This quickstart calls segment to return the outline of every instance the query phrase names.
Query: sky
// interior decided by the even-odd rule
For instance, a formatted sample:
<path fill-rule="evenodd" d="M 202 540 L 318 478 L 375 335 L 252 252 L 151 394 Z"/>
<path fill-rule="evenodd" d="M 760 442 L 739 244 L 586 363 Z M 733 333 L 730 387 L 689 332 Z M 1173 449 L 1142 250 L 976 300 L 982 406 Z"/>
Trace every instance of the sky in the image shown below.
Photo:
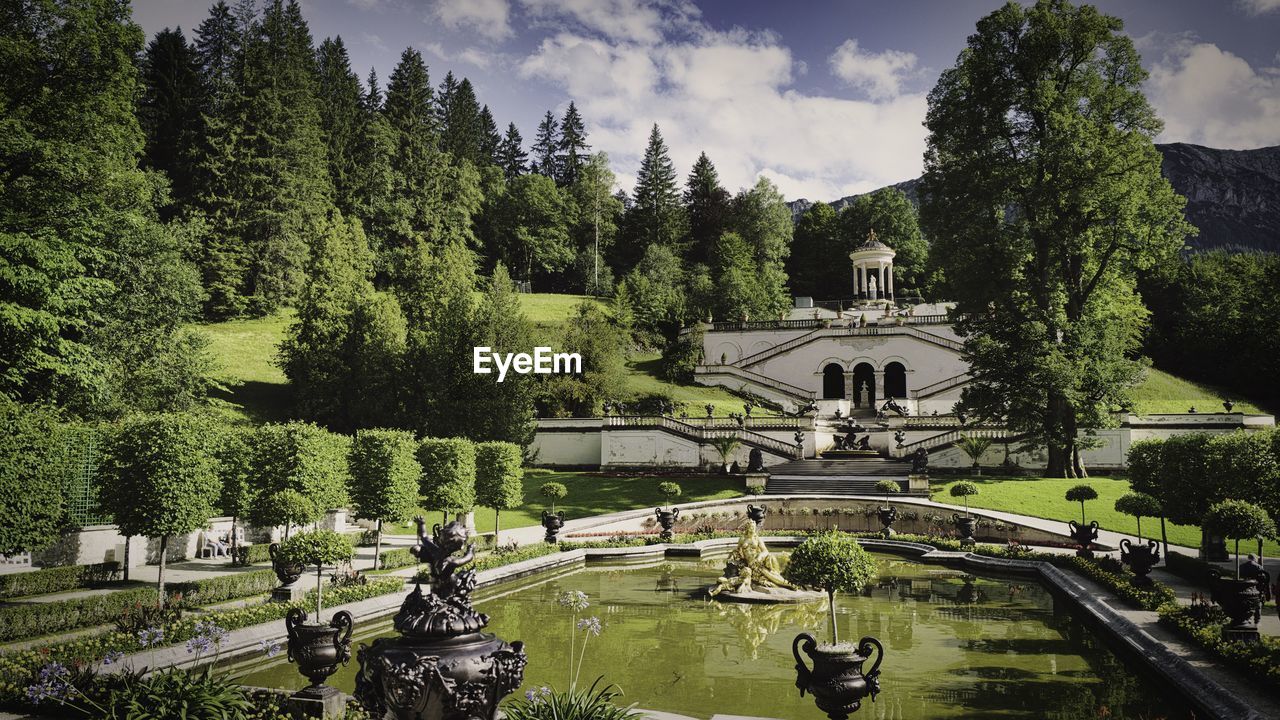
<path fill-rule="evenodd" d="M 832 200 L 919 176 L 922 170 L 927 96 L 942 70 L 952 66 L 979 19 L 1004 3 L 997 0 L 818 0 L 813 2 L 762 0 L 301 0 L 314 40 L 340 34 L 361 77 L 375 68 L 383 84 L 406 46 L 421 51 L 437 86 L 448 70 L 470 79 L 502 128 L 514 121 L 529 145 L 542 115 L 551 109 L 558 117 L 573 99 L 585 119 L 593 151 L 607 151 L 621 187 L 630 191 L 652 124 L 658 123 L 680 176 L 685 176 L 700 152 L 707 152 L 730 191 L 752 185 L 761 174 L 771 179 L 788 199 Z M 1096 7 L 1122 19 L 1150 74 L 1144 91 L 1166 124 L 1158 142 L 1187 142 L 1221 148 L 1246 149 L 1280 144 L 1280 0 L 1097 0 Z M 181 26 L 189 35 L 206 15 L 212 0 L 134 0 L 134 18 L 150 36 L 166 27 Z"/>

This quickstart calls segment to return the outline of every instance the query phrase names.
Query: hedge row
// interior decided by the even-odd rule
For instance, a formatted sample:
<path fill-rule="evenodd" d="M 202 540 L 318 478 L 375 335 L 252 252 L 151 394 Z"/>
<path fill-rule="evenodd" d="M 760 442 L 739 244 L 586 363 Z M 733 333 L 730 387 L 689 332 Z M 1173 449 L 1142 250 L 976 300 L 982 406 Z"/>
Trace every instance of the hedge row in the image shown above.
<path fill-rule="evenodd" d="M 1159 609 L 1159 622 L 1225 662 L 1258 679 L 1273 692 L 1280 692 L 1280 638 L 1263 635 L 1259 643 L 1229 642 L 1222 638 L 1222 627 L 1230 621 L 1220 608 L 1205 605 L 1179 606 L 1171 604 Z"/>
<path fill-rule="evenodd" d="M 378 568 L 386 570 L 395 569 L 417 564 L 419 560 L 411 553 L 409 548 L 395 548 L 390 550 L 386 550 L 380 553 L 379 557 Z"/>
<path fill-rule="evenodd" d="M 76 565 L 48 568 L 25 572 L 0 575 L 0 599 L 14 598 L 74 590 L 101 584 L 115 579 L 121 569 L 119 563 L 112 562 L 87 565 Z"/>
<path fill-rule="evenodd" d="M 49 662 L 59 662 L 69 667 L 94 665 L 111 652 L 135 653 L 144 649 L 135 635 L 114 631 L 98 635 L 23 651 L 0 655 L 0 705 L 11 706 L 20 702 L 38 670 Z M 191 614 L 165 626 L 163 630 L 163 645 L 182 644 L 196 636 L 195 625 L 199 622 L 211 622 L 228 631 L 276 620 L 282 620 L 291 608 L 298 607 L 308 612 L 315 607 L 314 590 L 303 601 L 295 603 L 266 603 L 237 609 Z M 325 590 L 325 605 L 329 608 L 374 597 L 402 591 L 405 583 L 399 578 L 382 578 L 363 584 Z"/>
<path fill-rule="evenodd" d="M 1198 558 L 1175 552 L 1166 553 L 1164 569 L 1169 572 L 1182 578 L 1201 588 L 1209 588 L 1212 582 L 1210 572 L 1215 566 L 1208 562 Z"/>
<path fill-rule="evenodd" d="M 280 583 L 273 570 L 268 569 L 236 573 L 187 582 L 168 584 L 169 592 L 182 594 L 184 605 L 190 607 L 203 606 L 268 593 Z"/>
<path fill-rule="evenodd" d="M 1135 575 L 1117 560 L 1110 558 L 1092 560 L 1071 556 L 1069 566 L 1098 583 L 1106 587 L 1129 604 L 1145 610 L 1157 610 L 1165 605 L 1176 602 L 1176 596 L 1173 590 L 1166 585 L 1156 582 L 1146 588 L 1134 586 L 1132 581 Z"/>

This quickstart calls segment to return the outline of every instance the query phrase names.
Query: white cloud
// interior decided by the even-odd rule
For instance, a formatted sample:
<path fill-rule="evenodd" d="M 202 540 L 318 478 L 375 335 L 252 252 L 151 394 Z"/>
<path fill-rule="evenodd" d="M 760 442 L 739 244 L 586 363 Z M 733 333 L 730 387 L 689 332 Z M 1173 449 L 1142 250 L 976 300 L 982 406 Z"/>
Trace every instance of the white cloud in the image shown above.
<path fill-rule="evenodd" d="M 1249 15 L 1259 15 L 1275 11 L 1280 10 L 1280 0 L 1239 0 L 1240 5 Z"/>
<path fill-rule="evenodd" d="M 360 36 L 363 42 L 381 52 L 387 52 L 389 48 L 382 38 L 377 34 L 366 32 L 361 32 Z"/>
<path fill-rule="evenodd" d="M 926 132 L 921 125 L 927 102 L 921 93 L 861 100 L 816 96 L 797 91 L 792 84 L 802 67 L 774 34 L 740 31 L 719 32 L 701 24 L 679 29 L 680 37 L 662 36 L 660 42 L 611 40 L 605 31 L 564 30 L 549 37 L 519 66 L 522 77 L 544 79 L 563 87 L 584 113 L 593 148 L 609 153 L 622 185 L 629 190 L 653 122 L 660 126 L 682 179 L 700 152 L 705 150 L 716 164 L 724 184 L 732 191 L 752 185 L 761 174 L 773 180 L 788 198 L 834 199 L 914 177 L 920 173 Z"/>
<path fill-rule="evenodd" d="M 610 39 L 655 45 L 663 39 L 665 29 L 692 28 L 701 11 L 691 2 L 684 0 L 661 0 L 657 2 L 642 0 L 520 0 L 529 15 L 535 19 L 560 25 L 564 29 L 574 29 L 602 35 Z"/>
<path fill-rule="evenodd" d="M 1212 44 L 1187 40 L 1175 44 L 1161 60 L 1153 65 L 1145 90 L 1151 102 L 1166 124 L 1159 140 L 1167 142 L 1188 142 L 1229 149 L 1245 149 L 1280 144 L 1280 68 L 1254 69 L 1243 59 Z"/>
<path fill-rule="evenodd" d="M 360 9 L 365 10 L 370 10 L 380 6 L 380 0 L 347 0 L 348 4 L 355 6 Z"/>
<path fill-rule="evenodd" d="M 450 30 L 472 30 L 491 40 L 503 40 L 513 35 L 509 20 L 510 10 L 508 0 L 437 0 L 433 8 L 433 17 Z"/>
<path fill-rule="evenodd" d="M 855 39 L 848 39 L 829 56 L 828 61 L 832 74 L 851 86 L 861 89 L 874 99 L 887 99 L 899 96 L 903 79 L 914 71 L 918 58 L 914 53 L 892 50 L 887 50 L 878 53 L 862 50 Z"/>
<path fill-rule="evenodd" d="M 457 54 L 456 59 L 460 61 L 482 69 L 488 69 L 498 63 L 502 58 L 501 54 L 489 52 L 473 47 L 468 47 Z"/>

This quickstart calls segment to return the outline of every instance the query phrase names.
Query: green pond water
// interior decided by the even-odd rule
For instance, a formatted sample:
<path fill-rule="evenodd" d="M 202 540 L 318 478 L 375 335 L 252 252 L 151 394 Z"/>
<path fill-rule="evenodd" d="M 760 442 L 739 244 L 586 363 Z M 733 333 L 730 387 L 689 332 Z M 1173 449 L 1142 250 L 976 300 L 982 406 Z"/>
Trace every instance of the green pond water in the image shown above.
<path fill-rule="evenodd" d="M 624 701 L 645 708 L 705 718 L 718 714 L 813 720 L 823 718 L 809 697 L 799 698 L 790 646 L 796 633 L 807 630 L 825 639 L 828 624 L 825 603 L 790 606 L 743 605 L 702 599 L 699 592 L 719 576 L 723 559 L 668 562 L 645 567 L 591 564 L 577 571 L 504 586 L 478 597 L 477 606 L 491 618 L 488 630 L 509 641 L 524 640 L 529 660 L 522 692 L 545 685 L 566 688 L 571 669 L 583 657 L 578 683 L 588 685 L 600 674 L 625 691 Z M 1176 720 L 1192 717 L 1184 698 L 1134 672 L 1072 614 L 1056 608 L 1053 596 L 1035 581 L 980 576 L 877 554 L 879 582 L 860 596 L 837 595 L 837 621 L 842 640 L 874 635 L 885 645 L 881 694 L 854 717 L 900 720 L 947 718 L 1014 718 Z M 237 666 L 243 684 L 301 689 L 307 682 L 280 656 Z M 586 592 L 591 605 L 581 616 L 599 618 L 604 628 L 580 656 L 583 633 L 576 633 L 575 652 L 570 656 L 571 614 L 554 600 L 567 589 Z M 352 646 L 392 633 L 389 620 L 358 631 Z M 354 661 L 330 679 L 330 684 L 350 693 L 357 667 Z"/>

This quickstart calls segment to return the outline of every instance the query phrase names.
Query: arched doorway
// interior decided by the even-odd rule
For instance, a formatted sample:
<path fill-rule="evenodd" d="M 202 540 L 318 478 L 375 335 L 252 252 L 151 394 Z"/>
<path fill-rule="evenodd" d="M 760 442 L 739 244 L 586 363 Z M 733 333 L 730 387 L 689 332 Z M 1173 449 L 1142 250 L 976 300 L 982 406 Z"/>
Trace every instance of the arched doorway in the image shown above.
<path fill-rule="evenodd" d="M 867 362 L 856 364 L 853 371 L 853 395 L 854 407 L 863 408 L 874 407 L 876 401 L 875 392 L 875 375 L 874 368 Z"/>
<path fill-rule="evenodd" d="M 829 363 L 823 369 L 823 399 L 842 399 L 845 397 L 844 386 L 844 369 L 839 363 Z"/>
<path fill-rule="evenodd" d="M 907 397 L 906 374 L 905 366 L 902 363 L 894 361 L 887 364 L 884 371 L 884 389 L 886 398 L 904 399 Z"/>

